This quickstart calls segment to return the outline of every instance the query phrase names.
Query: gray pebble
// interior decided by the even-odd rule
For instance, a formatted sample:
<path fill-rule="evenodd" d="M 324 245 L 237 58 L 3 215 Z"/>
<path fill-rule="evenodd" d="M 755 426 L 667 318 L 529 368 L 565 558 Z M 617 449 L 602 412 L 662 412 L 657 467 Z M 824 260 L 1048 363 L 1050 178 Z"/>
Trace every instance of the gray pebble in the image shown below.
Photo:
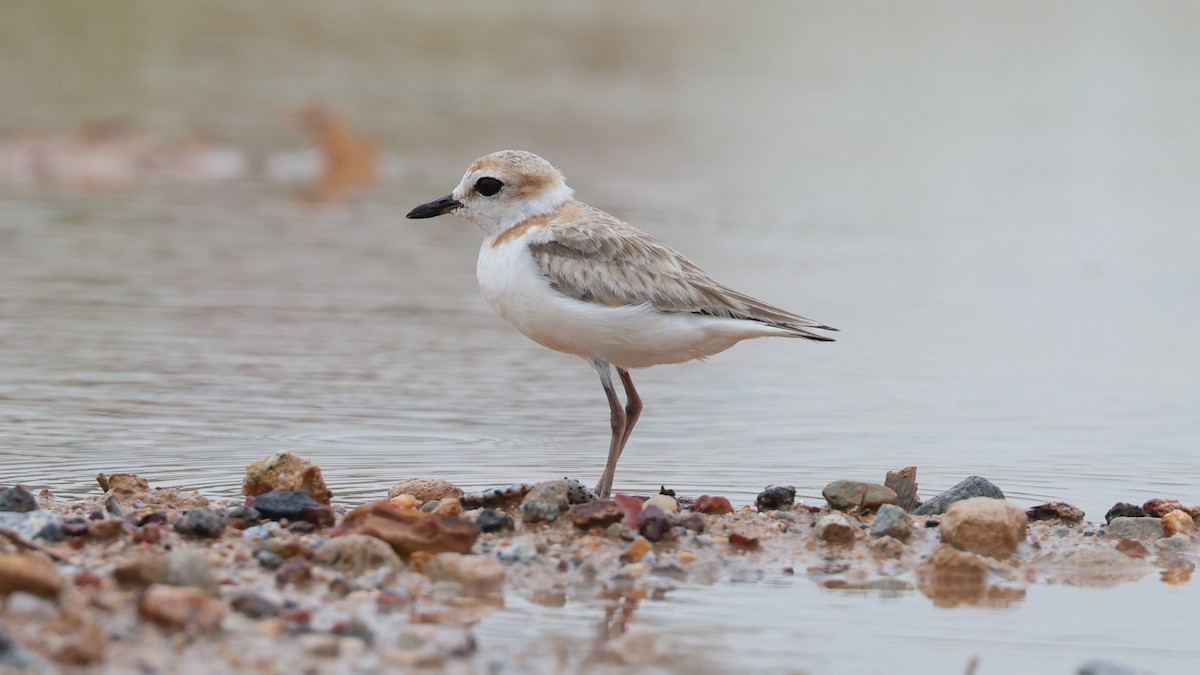
<path fill-rule="evenodd" d="M 1004 493 L 995 485 L 981 476 L 970 476 L 951 488 L 924 503 L 914 511 L 914 515 L 937 515 L 945 513 L 951 503 L 975 497 L 983 496 L 998 499 L 1005 499 Z"/>

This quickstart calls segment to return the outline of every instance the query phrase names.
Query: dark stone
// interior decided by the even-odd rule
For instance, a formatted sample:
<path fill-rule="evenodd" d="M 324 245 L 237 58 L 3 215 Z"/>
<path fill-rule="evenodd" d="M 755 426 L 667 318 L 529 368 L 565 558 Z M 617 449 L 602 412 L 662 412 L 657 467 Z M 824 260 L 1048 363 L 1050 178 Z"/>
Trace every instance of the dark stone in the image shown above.
<path fill-rule="evenodd" d="M 256 525 L 262 521 L 262 515 L 258 510 L 253 507 L 243 505 L 234 508 L 228 511 L 225 515 L 226 520 L 235 519 L 241 520 L 245 527 Z"/>
<path fill-rule="evenodd" d="M 676 497 L 676 493 L 673 489 L 669 489 L 664 486 L 660 486 L 660 494 L 666 495 L 672 497 Z"/>
<path fill-rule="evenodd" d="M 534 486 L 527 483 L 520 483 L 506 486 L 491 488 L 479 492 L 466 494 L 461 497 L 460 501 L 464 509 L 469 510 L 482 507 L 486 508 L 518 504 Z"/>
<path fill-rule="evenodd" d="M 664 511 L 653 505 L 643 508 L 638 518 L 638 530 L 641 535 L 651 542 L 659 541 L 671 530 L 672 526 L 670 519 Z"/>
<path fill-rule="evenodd" d="M 127 515 L 124 508 L 121 505 L 116 495 L 109 495 L 106 500 L 105 503 L 106 510 L 111 514 L 117 518 L 123 518 Z"/>
<path fill-rule="evenodd" d="M 1060 520 L 1066 522 L 1081 522 L 1085 515 L 1083 511 L 1073 506 L 1063 502 L 1051 502 L 1031 507 L 1025 511 L 1029 521 Z"/>
<path fill-rule="evenodd" d="M 794 505 L 796 491 L 793 486 L 784 486 L 770 485 L 757 495 L 755 503 L 758 511 L 776 510 L 789 508 Z"/>
<path fill-rule="evenodd" d="M 929 519 L 924 522 L 923 526 L 928 529 L 939 527 L 940 523 L 937 519 Z"/>
<path fill-rule="evenodd" d="M 181 534 L 201 538 L 219 538 L 225 529 L 225 522 L 223 518 L 208 508 L 194 508 L 188 510 L 173 523 L 174 529 Z"/>
<path fill-rule="evenodd" d="M 1123 502 L 1119 502 L 1109 509 L 1105 516 L 1106 523 L 1110 523 L 1115 517 L 1147 517 L 1141 506 Z"/>
<path fill-rule="evenodd" d="M 21 486 L 15 486 L 4 490 L 0 491 L 0 511 L 19 512 L 29 512 L 38 510 L 36 498 Z"/>
<path fill-rule="evenodd" d="M 1005 499 L 1003 492 L 996 486 L 984 478 L 977 476 L 970 476 L 956 485 L 926 502 L 913 511 L 917 515 L 939 515 L 945 513 L 951 503 L 971 498 L 983 496 L 998 499 Z"/>
<path fill-rule="evenodd" d="M 48 522 L 35 536 L 36 539 L 41 539 L 50 542 L 58 542 L 64 540 L 66 536 L 62 524 L 58 522 Z"/>
<path fill-rule="evenodd" d="M 167 514 L 162 511 L 153 511 L 153 512 L 145 514 L 139 517 L 135 523 L 139 526 L 144 526 L 150 524 L 165 524 L 167 519 Z"/>
<path fill-rule="evenodd" d="M 315 525 L 310 522 L 304 521 L 290 522 L 287 527 L 288 531 L 304 534 L 313 532 L 317 529 Z"/>
<path fill-rule="evenodd" d="M 514 522 L 511 516 L 504 512 L 488 508 L 484 508 L 478 515 L 475 522 L 482 532 L 495 532 L 505 530 L 511 530 L 514 526 Z"/>
<path fill-rule="evenodd" d="M 908 512 L 912 512 L 922 504 L 918 494 L 918 484 L 916 478 L 917 469 L 914 465 L 897 471 L 891 471 L 887 472 L 884 485 L 894 491 L 897 496 L 895 504 Z"/>
<path fill-rule="evenodd" d="M 106 517 L 104 512 L 97 509 L 89 512 L 88 516 L 88 520 L 95 521 L 104 520 Z"/>
<path fill-rule="evenodd" d="M 676 516 L 674 522 L 677 527 L 681 527 L 692 532 L 701 533 L 705 532 L 705 520 L 699 513 L 693 512 L 689 512 L 680 514 Z"/>
<path fill-rule="evenodd" d="M 624 517 L 624 511 L 610 498 L 572 506 L 568 512 L 568 516 L 574 525 L 579 528 L 585 530 L 595 527 L 605 528 L 613 523 L 620 522 Z"/>
<path fill-rule="evenodd" d="M 311 497 L 307 491 L 301 490 L 294 491 L 273 491 L 255 497 L 253 507 L 265 518 L 273 520 L 287 519 L 291 521 L 306 521 L 306 509 L 324 506 Z"/>
<path fill-rule="evenodd" d="M 277 569 L 283 562 L 283 557 L 274 552 L 267 550 L 261 550 L 256 553 L 255 557 L 263 568 L 268 569 Z"/>
<path fill-rule="evenodd" d="M 277 604 L 262 596 L 254 593 L 247 593 L 234 597 L 231 601 L 231 605 L 234 610 L 254 620 L 276 617 L 280 615 L 281 609 Z"/>
<path fill-rule="evenodd" d="M 62 527 L 63 532 L 66 536 L 77 537 L 87 536 L 89 525 L 86 520 L 79 518 L 73 518 L 63 522 Z"/>

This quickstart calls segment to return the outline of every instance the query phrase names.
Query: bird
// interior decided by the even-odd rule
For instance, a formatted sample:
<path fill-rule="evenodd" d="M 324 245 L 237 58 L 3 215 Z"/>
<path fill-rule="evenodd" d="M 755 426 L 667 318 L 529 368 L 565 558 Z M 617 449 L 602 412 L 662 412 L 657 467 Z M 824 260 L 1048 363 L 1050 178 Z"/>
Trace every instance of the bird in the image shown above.
<path fill-rule="evenodd" d="M 484 238 L 477 258 L 476 277 L 484 298 L 497 314 L 527 337 L 545 347 L 588 360 L 600 378 L 609 407 L 611 434 L 606 465 L 594 492 L 602 499 L 610 495 L 618 461 L 644 408 L 628 371 L 649 366 L 687 362 L 717 354 L 746 339 L 773 336 L 832 342 L 826 333 L 838 329 L 764 303 L 715 281 L 681 253 L 617 217 L 577 200 L 562 174 L 548 161 L 528 151 L 504 150 L 475 159 L 451 194 L 412 208 L 406 218 L 421 219 L 452 213 L 477 226 Z M 614 367 L 627 399 L 622 406 L 611 375 Z"/>

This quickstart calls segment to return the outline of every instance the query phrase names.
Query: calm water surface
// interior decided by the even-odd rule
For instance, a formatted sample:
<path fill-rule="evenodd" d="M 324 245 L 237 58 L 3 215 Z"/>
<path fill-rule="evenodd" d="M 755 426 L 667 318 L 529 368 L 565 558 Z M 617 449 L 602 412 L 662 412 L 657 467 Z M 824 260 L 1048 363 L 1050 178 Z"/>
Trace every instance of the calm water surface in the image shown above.
<path fill-rule="evenodd" d="M 1020 504 L 1065 499 L 1098 520 L 1112 503 L 1166 495 L 1200 503 L 1200 301 L 1200 134 L 1195 125 L 1198 12 L 1185 5 L 1157 5 L 1149 12 L 1109 3 L 1013 4 L 1006 9 L 968 10 L 955 5 L 769 4 L 752 11 L 703 5 L 674 33 L 654 28 L 682 16 L 670 7 L 511 4 L 464 20 L 452 34 L 433 31 L 444 15 L 381 5 L 334 23 L 318 3 L 280 24 L 266 20 L 283 9 L 228 6 L 217 16 L 180 4 L 120 3 L 85 30 L 46 10 L 11 9 L 51 50 L 0 27 L 0 79 L 27 92 L 0 122 L 54 132 L 98 116 L 120 116 L 165 134 L 194 126 L 265 155 L 301 142 L 283 115 L 317 93 L 346 108 L 398 158 L 387 184 L 348 205 L 313 207 L 270 181 L 188 188 L 0 192 L 0 484 L 19 482 L 69 496 L 94 492 L 96 472 L 134 471 L 156 482 L 234 497 L 246 463 L 283 447 L 317 461 L 341 501 L 375 499 L 400 477 L 437 475 L 469 488 L 568 475 L 595 480 L 604 462 L 608 431 L 604 396 L 587 363 L 533 345 L 490 313 L 473 282 L 478 233 L 459 220 L 404 221 L 408 208 L 449 191 L 471 158 L 502 147 L 525 147 L 547 156 L 567 174 L 579 197 L 652 231 L 733 287 L 844 329 L 833 345 L 759 340 L 703 362 L 635 372 L 647 408 L 617 473 L 618 490 L 724 494 L 744 504 L 767 483 L 794 484 L 810 502 L 835 478 L 880 479 L 887 470 L 915 464 L 927 496 L 973 473 L 988 476 Z M 922 595 L 827 591 L 801 579 L 768 577 L 760 582 L 687 587 L 660 603 L 644 603 L 633 629 L 654 630 L 678 654 L 702 653 L 706 667 L 825 672 L 961 672 L 971 654 L 982 656 L 980 673 L 1065 672 L 1085 659 L 1104 655 L 1160 672 L 1188 672 L 1199 656 L 1186 629 L 1197 591 L 1148 580 L 1108 589 L 1032 586 L 1025 601 L 1004 609 L 935 609 Z M 553 650 L 594 635 L 600 616 L 594 607 L 543 608 L 517 598 L 478 628 L 489 650 Z M 125 12 L 154 40 L 111 40 Z M 186 30 L 195 24 L 228 27 L 221 35 Z M 508 47 L 505 68 L 487 56 Z M 1024 666 L 1002 666 L 1017 651 Z"/>

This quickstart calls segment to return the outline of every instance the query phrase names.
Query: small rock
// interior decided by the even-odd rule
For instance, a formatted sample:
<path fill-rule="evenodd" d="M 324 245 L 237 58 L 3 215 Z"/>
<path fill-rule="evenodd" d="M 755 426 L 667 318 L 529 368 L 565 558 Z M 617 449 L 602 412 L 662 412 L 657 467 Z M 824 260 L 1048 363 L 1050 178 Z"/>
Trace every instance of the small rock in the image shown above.
<path fill-rule="evenodd" d="M 165 563 L 161 583 L 172 586 L 189 587 L 197 588 L 211 594 L 217 594 L 218 584 L 212 574 L 210 565 L 206 557 L 193 550 L 176 550 L 165 556 Z"/>
<path fill-rule="evenodd" d="M 304 585 L 312 579 L 312 563 L 307 559 L 301 556 L 294 556 L 284 560 L 276 571 L 275 580 L 277 586 L 282 587 L 289 585 Z"/>
<path fill-rule="evenodd" d="M 1107 526 L 1106 531 L 1108 535 L 1121 538 L 1140 539 L 1157 539 L 1163 537 L 1163 530 L 1161 526 L 1161 519 L 1147 516 L 1139 517 L 1129 517 L 1119 516 L 1111 519 Z"/>
<path fill-rule="evenodd" d="M 736 548 L 749 549 L 756 549 L 759 545 L 759 538 L 755 536 L 745 534 L 738 532 L 731 532 L 728 536 L 728 540 L 730 545 Z"/>
<path fill-rule="evenodd" d="M 196 588 L 165 586 L 156 585 L 148 588 L 141 596 L 138 602 L 138 612 L 142 617 L 168 629 L 179 630 L 192 630 L 200 632 L 214 632 L 220 629 L 226 610 L 223 602 Z"/>
<path fill-rule="evenodd" d="M 39 556 L 16 553 L 0 553 L 0 597 L 6 598 L 15 592 L 25 592 L 40 597 L 56 601 L 64 587 L 64 581 L 58 574 L 54 564 Z"/>
<path fill-rule="evenodd" d="M 716 496 L 702 495 L 694 501 L 690 510 L 699 513 L 717 515 L 732 513 L 733 507 L 728 498 L 721 496 Z"/>
<path fill-rule="evenodd" d="M 650 552 L 653 547 L 649 540 L 639 535 L 620 555 L 620 559 L 624 562 L 638 562 Z"/>
<path fill-rule="evenodd" d="M 513 518 L 505 512 L 487 508 L 482 510 L 474 521 L 483 533 L 494 532 L 513 529 L 514 525 Z"/>
<path fill-rule="evenodd" d="M 305 507 L 303 517 L 306 524 L 310 524 L 315 528 L 322 528 L 334 526 L 336 519 L 331 507 L 326 505 Z M 295 530 L 300 523 L 292 523 L 289 529 Z"/>
<path fill-rule="evenodd" d="M 393 549 L 383 540 L 370 536 L 353 534 L 340 537 L 331 538 L 314 552 L 313 561 L 320 565 L 334 568 L 349 574 L 361 574 L 372 569 L 388 566 L 401 567 L 403 563 Z"/>
<path fill-rule="evenodd" d="M 533 487 L 530 483 L 519 483 L 510 485 L 487 489 L 480 492 L 465 494 L 461 498 L 464 509 L 471 510 L 478 508 L 493 508 L 518 504 Z"/>
<path fill-rule="evenodd" d="M 643 504 L 643 500 L 635 496 L 622 494 L 616 494 L 612 499 L 624 512 L 623 524 L 632 529 L 636 528 Z"/>
<path fill-rule="evenodd" d="M 1183 505 L 1177 500 L 1173 499 L 1166 499 L 1156 498 L 1147 501 L 1141 507 L 1143 512 L 1148 516 L 1160 518 L 1173 511 L 1184 509 Z"/>
<path fill-rule="evenodd" d="M 875 538 L 888 536 L 901 541 L 907 541 L 913 530 L 912 520 L 903 507 L 893 504 L 880 505 L 870 529 L 870 535 Z"/>
<path fill-rule="evenodd" d="M 309 656 L 330 658 L 339 656 L 340 650 L 340 640 L 338 636 L 327 633 L 308 633 L 300 636 L 298 642 L 303 651 Z"/>
<path fill-rule="evenodd" d="M 173 526 L 176 532 L 184 535 L 210 539 L 219 538 L 225 529 L 225 522 L 223 518 L 208 508 L 197 508 L 188 510 L 174 522 Z"/>
<path fill-rule="evenodd" d="M 843 511 L 857 509 L 863 512 L 869 512 L 877 510 L 882 504 L 894 504 L 897 497 L 896 492 L 883 485 L 861 481 L 839 480 L 830 483 L 823 489 L 822 494 L 832 509 Z"/>
<path fill-rule="evenodd" d="M 113 569 L 113 577 L 120 586 L 139 588 L 162 582 L 166 572 L 166 560 L 164 555 L 142 556 L 119 564 Z"/>
<path fill-rule="evenodd" d="M 226 524 L 241 530 L 257 525 L 262 521 L 262 514 L 255 508 L 248 506 L 242 505 L 229 510 L 225 515 Z"/>
<path fill-rule="evenodd" d="M 251 619 L 258 620 L 277 617 L 281 614 L 281 607 L 277 604 L 259 594 L 251 592 L 246 592 L 234 597 L 230 603 L 233 609 Z"/>
<path fill-rule="evenodd" d="M 260 550 L 255 554 L 255 558 L 263 568 L 271 570 L 277 569 L 283 562 L 283 557 L 277 553 L 267 550 Z"/>
<path fill-rule="evenodd" d="M 69 537 L 83 537 L 88 534 L 89 526 L 89 522 L 81 518 L 72 518 L 62 523 L 62 529 L 65 535 Z"/>
<path fill-rule="evenodd" d="M 553 521 L 560 512 L 565 512 L 570 506 L 568 495 L 569 489 L 567 480 L 561 480 L 545 481 L 537 484 L 527 493 L 522 501 L 520 510 L 524 521 L 530 522 Z"/>
<path fill-rule="evenodd" d="M 531 499 L 527 498 L 521 503 L 520 510 L 523 521 L 527 523 L 546 522 L 552 521 L 556 519 L 559 513 L 559 506 L 539 499 Z"/>
<path fill-rule="evenodd" d="M 508 545 L 501 548 L 497 551 L 497 556 L 500 561 L 507 563 L 516 563 L 514 562 L 526 563 L 531 562 L 536 559 L 538 553 L 536 545 L 528 539 L 523 538 L 515 541 Z"/>
<path fill-rule="evenodd" d="M 124 531 L 124 524 L 122 520 L 114 519 L 98 520 L 89 524 L 87 536 L 91 539 L 99 541 L 105 541 L 114 539 L 120 536 Z"/>
<path fill-rule="evenodd" d="M 587 503 L 597 500 L 597 497 L 593 490 L 585 485 L 580 481 L 576 479 L 566 479 L 567 483 L 568 497 L 568 501 L 570 505 L 575 505 Z"/>
<path fill-rule="evenodd" d="M 917 468 L 913 465 L 897 471 L 887 471 L 884 485 L 894 491 L 897 496 L 895 503 L 909 513 L 921 505 L 921 501 L 918 495 L 918 486 L 916 478 Z"/>
<path fill-rule="evenodd" d="M 982 555 L 997 557 L 1009 555 L 1015 552 L 1018 546 L 1025 538 L 1029 519 L 1020 508 L 1004 500 L 985 497 L 975 497 L 969 499 L 952 502 L 939 524 L 939 532 L 943 541 L 963 549 Z"/>
<path fill-rule="evenodd" d="M 504 580 L 506 571 L 503 565 L 489 557 L 478 555 L 444 552 L 435 555 L 430 562 L 428 569 L 429 576 L 436 580 L 448 580 L 471 586 L 482 587 L 499 586 Z"/>
<path fill-rule="evenodd" d="M 288 451 L 279 451 L 248 466 L 243 483 L 243 494 L 250 496 L 263 495 L 272 492 L 290 492 L 303 491 L 319 503 L 329 505 L 333 493 L 327 488 L 319 467 L 305 459 Z"/>
<path fill-rule="evenodd" d="M 1085 515 L 1083 511 L 1064 502 L 1051 502 L 1031 507 L 1025 511 L 1029 521 L 1059 520 L 1076 523 L 1082 521 Z"/>
<path fill-rule="evenodd" d="M 1148 550 L 1141 542 L 1135 539 L 1123 538 L 1118 541 L 1115 548 L 1120 552 L 1132 558 L 1144 558 L 1148 556 Z"/>
<path fill-rule="evenodd" d="M 821 516 L 816 523 L 816 533 L 818 538 L 831 544 L 850 544 L 854 541 L 856 529 L 846 516 L 836 511 Z"/>
<path fill-rule="evenodd" d="M 793 486 L 784 486 L 770 485 L 757 495 L 755 503 L 757 510 L 761 512 L 771 510 L 787 509 L 794 505 L 796 491 Z"/>
<path fill-rule="evenodd" d="M 624 517 L 624 512 L 612 499 L 606 499 L 573 505 L 569 510 L 568 515 L 574 525 L 579 528 L 585 530 L 595 527 L 605 528 L 614 523 L 620 522 Z"/>
<path fill-rule="evenodd" d="M 698 513 L 687 513 L 675 517 L 673 521 L 676 527 L 680 527 L 692 532 L 701 533 L 705 531 L 705 521 L 702 515 Z M 777 511 L 775 513 L 786 513 Z"/>
<path fill-rule="evenodd" d="M 30 512 L 38 510 L 37 500 L 24 488 L 18 485 L 0 491 L 0 511 L 13 512 Z"/>
<path fill-rule="evenodd" d="M 642 509 L 638 519 L 637 529 L 641 535 L 651 542 L 658 541 L 672 529 L 672 522 L 665 512 L 656 506 L 648 505 Z"/>
<path fill-rule="evenodd" d="M 423 506 L 417 498 L 408 494 L 401 494 L 390 499 L 391 503 L 396 506 L 405 509 L 418 509 Z"/>
<path fill-rule="evenodd" d="M 274 537 L 280 534 L 283 530 L 279 522 L 269 521 L 259 525 L 248 527 L 242 532 L 243 538 L 249 538 L 266 539 Z"/>
<path fill-rule="evenodd" d="M 660 493 L 649 498 L 643 505 L 643 509 L 652 506 L 656 507 L 668 515 L 673 515 L 679 512 L 679 502 L 672 496 Z"/>
<path fill-rule="evenodd" d="M 1003 492 L 996 486 L 980 476 L 970 476 L 943 493 L 924 503 L 913 512 L 917 515 L 938 515 L 946 512 L 951 503 L 975 497 L 988 497 L 1001 500 L 1005 498 Z"/>
<path fill-rule="evenodd" d="M 49 541 L 61 541 L 65 535 L 63 518 L 56 513 L 40 510 L 26 512 L 0 511 L 0 529 L 10 530 L 27 540 L 42 539 Z M 85 521 L 84 532 L 86 533 L 87 526 Z"/>
<path fill-rule="evenodd" d="M 1121 517 L 1146 517 L 1147 515 L 1140 506 L 1128 503 L 1118 502 L 1108 510 L 1105 516 L 1106 523 L 1110 523 L 1114 518 Z"/>
<path fill-rule="evenodd" d="M 1191 516 L 1182 510 L 1177 510 L 1166 513 L 1161 519 L 1160 525 L 1165 536 L 1170 537 L 1177 534 L 1181 534 L 1189 536 L 1196 534 L 1197 528 L 1195 523 Z"/>
<path fill-rule="evenodd" d="M 300 490 L 292 491 L 271 491 L 256 496 L 254 502 L 254 508 L 261 513 L 263 517 L 273 520 L 287 519 L 291 521 L 306 521 L 306 509 L 324 506 L 312 498 L 308 491 Z"/>
<path fill-rule="evenodd" d="M 453 484 L 445 480 L 430 478 L 410 478 L 398 482 L 389 489 L 388 496 L 390 500 L 402 495 L 412 495 L 419 503 L 441 500 L 447 498 L 457 499 L 464 494 L 462 490 Z"/>
<path fill-rule="evenodd" d="M 464 518 L 431 514 L 398 508 L 387 499 L 359 506 L 346 516 L 335 535 L 362 534 L 376 537 L 388 543 L 399 556 L 406 557 L 416 551 L 435 553 L 446 551 L 468 553 L 480 533 L 480 528 Z"/>
<path fill-rule="evenodd" d="M 115 495 L 109 495 L 105 501 L 105 507 L 107 511 L 115 517 L 120 518 L 124 518 L 127 514 L 125 509 L 124 509 Z"/>
<path fill-rule="evenodd" d="M 459 516 L 463 514 L 463 509 L 458 498 L 444 498 L 434 503 L 434 508 L 428 512 L 448 516 Z"/>
<path fill-rule="evenodd" d="M 342 637 L 355 639 L 369 646 L 374 644 L 375 640 L 375 635 L 368 624 L 358 619 L 339 622 L 333 626 L 332 632 L 337 635 Z"/>
<path fill-rule="evenodd" d="M 134 474 L 124 473 L 118 473 L 107 476 L 101 472 L 96 478 L 102 490 L 111 495 L 115 495 L 119 500 L 128 502 L 140 498 L 145 498 L 150 491 L 148 480 Z"/>

